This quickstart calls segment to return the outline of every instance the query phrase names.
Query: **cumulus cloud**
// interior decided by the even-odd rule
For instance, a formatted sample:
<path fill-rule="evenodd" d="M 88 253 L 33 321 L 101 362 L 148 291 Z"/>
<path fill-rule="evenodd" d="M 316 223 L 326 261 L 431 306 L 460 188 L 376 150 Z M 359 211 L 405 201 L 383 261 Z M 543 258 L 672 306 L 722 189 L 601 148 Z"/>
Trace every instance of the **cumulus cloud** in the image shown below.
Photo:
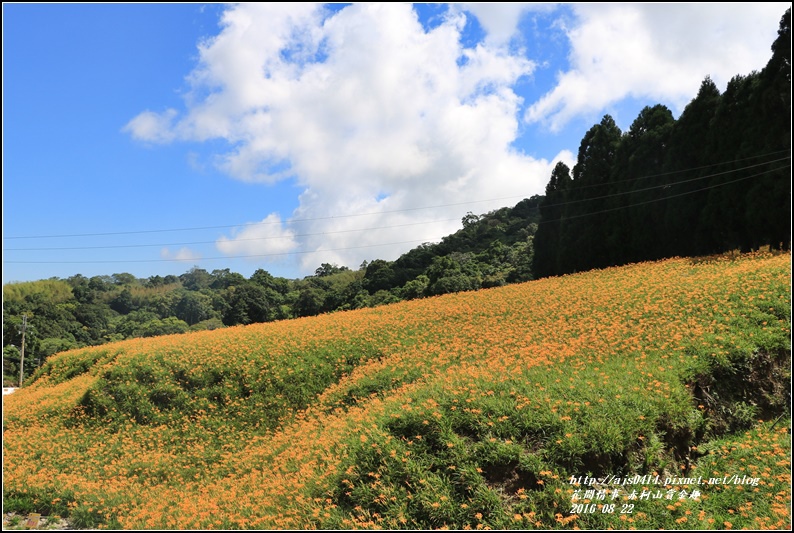
<path fill-rule="evenodd" d="M 175 251 L 171 251 L 169 248 L 165 247 L 161 249 L 160 255 L 162 259 L 184 262 L 192 262 L 201 259 L 201 254 L 187 247 L 182 247 Z"/>
<path fill-rule="evenodd" d="M 435 240 L 460 228 L 460 218 L 468 211 L 482 213 L 542 191 L 555 162 L 530 158 L 511 147 L 518 135 L 521 101 L 512 88 L 517 80 L 534 72 L 534 62 L 487 41 L 473 48 L 463 48 L 460 39 L 468 14 L 451 9 L 439 26 L 425 30 L 410 4 L 360 3 L 331 12 L 316 4 L 238 4 L 226 9 L 220 33 L 199 46 L 200 63 L 188 77 L 191 87 L 183 115 L 142 113 L 127 125 L 133 136 L 151 141 L 224 139 L 230 150 L 218 155 L 217 166 L 240 181 L 271 183 L 290 178 L 303 188 L 298 209 L 283 222 L 271 213 L 261 226 L 250 226 L 217 241 L 217 248 L 228 255 L 298 252 L 303 270 L 311 272 L 321 261 L 356 266 L 364 259 L 391 259 L 422 241 Z M 505 20 L 485 24 L 502 38 L 512 31 Z M 494 197 L 500 201 L 476 203 Z"/>
<path fill-rule="evenodd" d="M 244 256 L 267 255 L 280 256 L 295 250 L 299 244 L 295 238 L 295 231 L 285 228 L 278 214 L 270 214 L 260 222 L 248 224 L 237 229 L 231 237 L 222 236 L 216 241 L 216 245 L 219 250 L 227 255 Z"/>
<path fill-rule="evenodd" d="M 129 133 L 134 139 L 147 142 L 160 143 L 165 143 L 173 140 L 175 136 L 172 130 L 173 121 L 177 114 L 177 110 L 169 109 L 162 113 L 156 113 L 148 110 L 141 113 L 135 117 L 125 125 L 122 131 Z"/>
<path fill-rule="evenodd" d="M 513 3 L 466 3 L 458 4 L 459 8 L 474 14 L 486 33 L 486 42 L 491 45 L 499 47 L 509 44 L 510 40 L 516 35 L 521 18 L 529 11 L 551 11 L 554 7 L 550 4 L 532 4 L 515 2 Z"/>
<path fill-rule="evenodd" d="M 735 74 L 746 74 L 765 65 L 771 55 L 770 46 L 776 35 L 777 22 L 788 4 L 774 3 L 719 4 L 577 4 L 573 6 L 576 20 L 564 22 L 571 47 L 569 71 L 559 73 L 557 86 L 528 108 L 525 117 L 526 121 L 543 123 L 553 131 L 558 131 L 575 116 L 594 114 L 627 97 L 650 98 L 667 104 L 679 111 L 694 97 L 703 79 L 709 75 L 722 90 Z"/>
<path fill-rule="evenodd" d="M 393 259 L 416 244 L 437 239 L 458 229 L 466 211 L 481 213 L 541 192 L 557 160 L 573 165 L 573 154 L 564 150 L 548 160 L 533 158 L 514 148 L 523 120 L 559 131 L 575 117 L 597 115 L 625 98 L 652 99 L 681 112 L 707 74 L 722 88 L 733 75 L 761 68 L 769 57 L 779 18 L 788 4 L 574 4 L 563 9 L 557 23 L 570 41 L 569 67 L 558 75 L 555 87 L 535 101 L 524 102 L 515 89 L 519 80 L 532 76 L 538 66 L 515 46 L 518 26 L 528 11 L 551 8 L 508 4 L 454 4 L 430 30 L 422 25 L 410 4 L 362 3 L 328 8 L 318 4 L 231 4 L 222 15 L 220 33 L 199 44 L 199 64 L 189 75 L 184 111 L 143 111 L 123 128 L 134 138 L 148 143 L 223 140 L 229 148 L 215 155 L 214 165 L 237 180 L 269 184 L 288 179 L 303 189 L 297 210 L 283 219 L 274 213 L 217 240 L 216 247 L 227 255 L 293 255 L 308 273 L 323 261 L 356 266 L 364 259 Z M 462 37 L 473 16 L 486 33 L 480 44 L 463 46 Z"/>

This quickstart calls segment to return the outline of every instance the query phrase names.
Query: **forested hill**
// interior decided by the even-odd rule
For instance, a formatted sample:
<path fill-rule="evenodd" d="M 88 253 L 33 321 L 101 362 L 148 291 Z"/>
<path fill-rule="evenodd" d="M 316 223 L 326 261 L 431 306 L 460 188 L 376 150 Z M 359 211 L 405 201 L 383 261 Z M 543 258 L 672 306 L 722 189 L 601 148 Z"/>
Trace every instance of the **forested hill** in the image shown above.
<path fill-rule="evenodd" d="M 3 287 L 3 308 L 4 382 L 9 385 L 18 383 L 23 316 L 27 315 L 25 362 L 25 376 L 29 375 L 51 355 L 60 351 L 135 337 L 146 337 L 316 315 L 327 312 L 368 307 L 427 296 L 495 286 L 531 279 L 531 245 L 539 214 L 538 207 L 542 196 L 521 201 L 513 208 L 503 208 L 480 216 L 469 213 L 463 220 L 463 228 L 436 244 L 425 244 L 392 261 L 375 260 L 357 270 L 323 263 L 312 276 L 294 280 L 274 276 L 260 269 L 248 278 L 227 269 L 209 271 L 196 267 L 179 276 L 154 276 L 141 280 L 128 273 L 89 277 L 78 275 L 69 278 L 10 284 Z"/>
<path fill-rule="evenodd" d="M 380 291 L 390 291 L 405 299 L 502 285 L 531 279 L 532 240 L 539 220 L 539 206 L 543 197 L 534 196 L 520 202 L 512 208 L 504 208 L 479 216 L 470 213 L 462 219 L 463 228 L 457 232 L 444 238 L 437 244 L 424 244 L 404 254 L 394 262 L 376 260 L 367 265 L 363 284 L 373 295 Z"/>
<path fill-rule="evenodd" d="M 275 277 L 260 268 L 249 278 L 225 269 L 209 271 L 197 267 L 181 275 L 139 279 L 127 273 L 90 277 L 80 276 L 4 286 L 3 353 L 5 382 L 18 381 L 23 316 L 27 314 L 25 375 L 56 351 L 126 339 L 315 315 L 338 310 L 356 309 L 429 296 L 498 286 L 548 276 L 665 257 L 701 255 L 764 246 L 786 249 L 790 247 L 791 185 L 791 9 L 784 14 L 769 62 L 761 71 L 733 78 L 723 94 L 708 77 L 677 121 L 665 106 L 646 107 L 624 133 L 608 115 L 584 135 L 573 170 L 558 162 L 552 174 L 545 193 L 484 215 L 466 214 L 462 229 L 438 243 L 421 245 L 393 261 L 375 260 L 356 269 L 323 263 L 312 276 L 297 280 Z"/>
<path fill-rule="evenodd" d="M 644 108 L 626 133 L 621 131 L 609 115 L 587 132 L 580 145 L 577 161 L 572 170 L 558 162 L 547 185 L 535 247 L 533 270 L 538 277 L 668 257 L 703 255 L 737 249 L 748 251 L 764 245 L 786 249 L 790 246 L 791 186 L 791 9 L 782 18 L 771 59 L 761 71 L 733 78 L 722 95 L 709 77 L 704 80 L 698 93 L 676 121 L 667 107 L 659 105 Z"/>

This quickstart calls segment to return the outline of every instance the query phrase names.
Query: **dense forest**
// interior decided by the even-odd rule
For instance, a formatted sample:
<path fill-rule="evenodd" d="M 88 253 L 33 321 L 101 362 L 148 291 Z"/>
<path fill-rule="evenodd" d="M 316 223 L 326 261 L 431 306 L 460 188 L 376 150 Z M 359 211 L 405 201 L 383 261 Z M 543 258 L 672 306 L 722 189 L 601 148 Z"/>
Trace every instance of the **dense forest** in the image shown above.
<path fill-rule="evenodd" d="M 621 131 L 608 114 L 584 135 L 573 170 L 558 162 L 547 186 L 534 246 L 533 273 L 540 277 L 666 257 L 702 255 L 736 249 L 748 251 L 764 245 L 788 249 L 790 241 L 791 161 L 791 45 L 790 8 L 782 18 L 771 59 L 762 71 L 732 78 L 722 95 L 709 77 L 703 81 L 698 93 L 676 121 L 669 109 L 661 105 L 644 108 L 626 133 Z"/>
<path fill-rule="evenodd" d="M 23 328 L 25 333 L 25 376 L 57 351 L 126 339 L 301 317 L 500 285 L 595 268 L 666 257 L 702 255 L 737 249 L 748 250 L 764 246 L 787 249 L 790 245 L 791 54 L 789 9 L 782 19 L 770 62 L 759 72 L 733 78 L 722 95 L 709 77 L 677 121 L 664 105 L 644 108 L 627 132 L 622 132 L 608 114 L 584 135 L 573 170 L 561 162 L 556 165 L 543 195 L 480 216 L 470 213 L 463 218 L 463 229 L 435 244 L 424 244 L 391 261 L 376 259 L 355 269 L 324 263 L 310 276 L 297 280 L 275 277 L 260 268 L 248 278 L 227 269 L 209 271 L 196 267 L 183 274 L 139 279 L 128 273 L 89 277 L 81 275 L 3 286 L 3 364 L 5 385 L 18 382 Z"/>

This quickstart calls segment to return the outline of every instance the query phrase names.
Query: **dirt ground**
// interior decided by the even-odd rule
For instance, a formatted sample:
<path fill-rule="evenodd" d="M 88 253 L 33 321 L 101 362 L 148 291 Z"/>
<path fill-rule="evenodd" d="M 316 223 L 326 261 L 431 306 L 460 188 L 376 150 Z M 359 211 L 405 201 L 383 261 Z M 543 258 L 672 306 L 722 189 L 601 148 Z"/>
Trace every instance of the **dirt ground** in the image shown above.
<path fill-rule="evenodd" d="M 66 530 L 73 529 L 67 520 L 56 516 L 48 517 L 35 514 L 28 515 L 24 515 L 11 512 L 3 515 L 3 519 L 2 530 Z"/>

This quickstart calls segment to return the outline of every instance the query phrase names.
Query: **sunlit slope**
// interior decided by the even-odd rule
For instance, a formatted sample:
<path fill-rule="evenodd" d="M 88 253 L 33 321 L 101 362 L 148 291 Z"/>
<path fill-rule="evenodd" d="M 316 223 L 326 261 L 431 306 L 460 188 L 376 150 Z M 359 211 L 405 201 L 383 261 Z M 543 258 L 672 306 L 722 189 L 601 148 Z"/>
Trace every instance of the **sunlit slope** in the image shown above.
<path fill-rule="evenodd" d="M 30 386 L 4 399 L 4 502 L 7 509 L 69 515 L 79 524 L 131 528 L 508 528 L 628 527 L 713 528 L 730 517 L 731 527 L 786 527 L 791 519 L 779 505 L 790 506 L 790 454 L 784 420 L 771 424 L 784 410 L 790 378 L 790 255 L 753 255 L 697 261 L 680 258 L 306 319 L 126 342 L 64 353 L 52 358 Z M 725 433 L 751 429 L 760 420 L 768 421 L 759 436 L 737 442 L 759 447 L 725 473 L 764 476 L 756 487 L 697 486 L 703 497 L 611 502 L 634 506 L 631 513 L 573 512 L 571 476 L 722 476 L 719 449 L 708 441 Z"/>

